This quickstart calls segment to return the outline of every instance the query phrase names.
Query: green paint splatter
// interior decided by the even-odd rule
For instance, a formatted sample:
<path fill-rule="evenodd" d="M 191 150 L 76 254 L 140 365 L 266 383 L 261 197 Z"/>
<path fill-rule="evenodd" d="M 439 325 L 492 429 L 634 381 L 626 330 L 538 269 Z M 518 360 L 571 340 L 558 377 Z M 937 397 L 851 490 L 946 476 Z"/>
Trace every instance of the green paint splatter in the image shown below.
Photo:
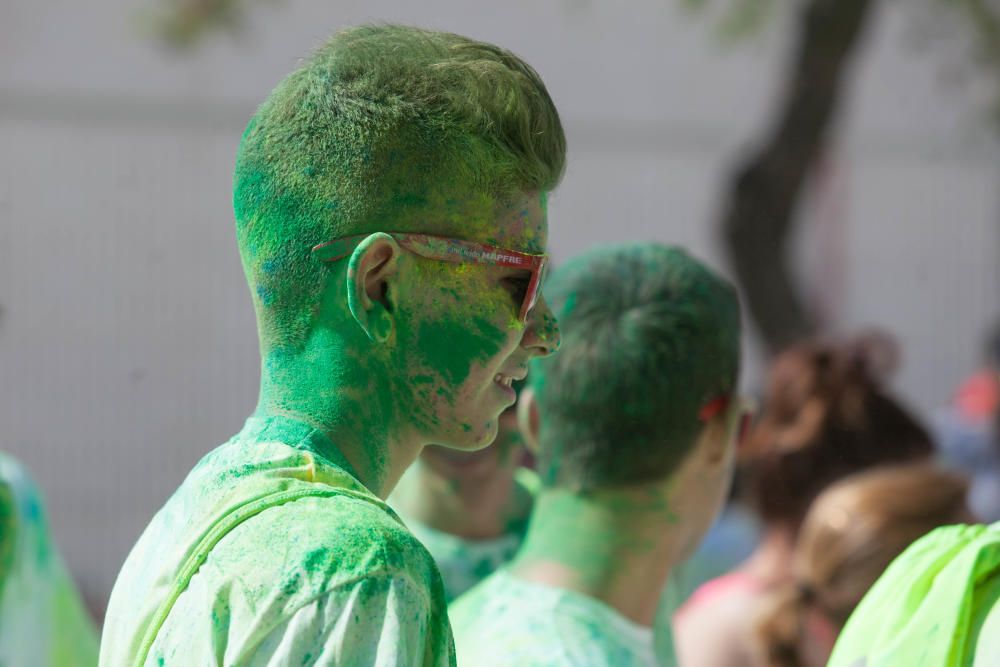
<path fill-rule="evenodd" d="M 475 318 L 468 322 L 454 321 L 426 321 L 419 324 L 423 356 L 433 368 L 440 370 L 447 383 L 453 386 L 459 386 L 467 378 L 472 364 L 478 361 L 487 359 L 497 354 L 506 338 L 505 332 L 483 318 Z"/>

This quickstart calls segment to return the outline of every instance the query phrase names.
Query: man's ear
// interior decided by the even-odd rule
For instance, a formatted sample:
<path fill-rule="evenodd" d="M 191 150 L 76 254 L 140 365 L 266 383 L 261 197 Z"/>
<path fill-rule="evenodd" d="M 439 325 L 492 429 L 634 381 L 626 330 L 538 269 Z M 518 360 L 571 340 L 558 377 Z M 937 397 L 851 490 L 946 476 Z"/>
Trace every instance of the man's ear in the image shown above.
<path fill-rule="evenodd" d="M 521 390 L 518 400 L 517 410 L 518 425 L 526 446 L 536 456 L 539 450 L 538 443 L 538 436 L 540 428 L 540 417 L 534 392 L 530 387 L 526 387 Z"/>
<path fill-rule="evenodd" d="M 350 257 L 347 275 L 347 299 L 351 314 L 372 341 L 382 343 L 390 339 L 394 332 L 392 297 L 390 293 L 390 284 L 397 274 L 401 248 L 389 234 L 373 233 L 358 245 Z"/>
<path fill-rule="evenodd" d="M 729 449 L 734 445 L 730 442 L 731 430 L 729 422 L 731 418 L 730 410 L 726 410 L 714 416 L 703 426 L 699 439 L 698 445 L 704 448 L 705 461 L 711 465 L 716 465 L 724 462 L 728 459 Z"/>

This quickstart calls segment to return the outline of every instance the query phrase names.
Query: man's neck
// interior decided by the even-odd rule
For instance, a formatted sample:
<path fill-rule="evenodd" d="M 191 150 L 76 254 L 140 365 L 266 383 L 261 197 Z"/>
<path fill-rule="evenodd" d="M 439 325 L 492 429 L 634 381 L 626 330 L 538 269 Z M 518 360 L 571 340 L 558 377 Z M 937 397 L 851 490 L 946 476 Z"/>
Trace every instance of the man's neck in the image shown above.
<path fill-rule="evenodd" d="M 308 413 L 259 404 L 253 415 L 260 417 L 279 416 L 292 419 L 314 427 L 328 439 L 333 451 L 322 450 L 317 452 L 326 458 L 335 461 L 341 458 L 347 462 L 358 479 L 368 490 L 383 500 L 389 495 L 408 465 L 413 461 L 414 455 L 405 458 L 398 455 L 407 448 L 398 446 L 398 442 L 365 434 L 348 425 L 325 423 Z"/>
<path fill-rule="evenodd" d="M 530 495 L 515 483 L 513 468 L 504 468 L 491 476 L 469 480 L 453 480 L 438 474 L 418 458 L 399 487 L 395 499 L 404 514 L 436 530 L 468 540 L 483 540 L 501 537 L 510 532 L 510 523 L 525 520 L 531 508 Z"/>
<path fill-rule="evenodd" d="M 327 361 L 323 364 L 311 363 L 307 354 L 293 356 L 273 354 L 264 358 L 259 401 L 255 414 L 259 416 L 280 415 L 311 425 L 324 434 L 340 456 L 347 460 L 363 485 L 383 500 L 387 497 L 407 467 L 412 463 L 423 444 L 411 431 L 393 401 L 380 401 L 372 397 L 390 394 L 391 388 L 378 386 L 385 381 L 385 374 L 374 372 L 347 358 L 335 365 Z M 345 378 L 358 378 L 354 387 Z"/>
<path fill-rule="evenodd" d="M 636 491 L 610 492 L 605 491 L 584 495 L 560 489 L 547 489 L 538 496 L 525 543 L 511 567 L 512 573 L 519 578 L 586 594 L 604 602 L 634 622 L 646 626 L 652 625 L 663 586 L 682 549 L 684 538 L 676 516 L 660 500 Z"/>

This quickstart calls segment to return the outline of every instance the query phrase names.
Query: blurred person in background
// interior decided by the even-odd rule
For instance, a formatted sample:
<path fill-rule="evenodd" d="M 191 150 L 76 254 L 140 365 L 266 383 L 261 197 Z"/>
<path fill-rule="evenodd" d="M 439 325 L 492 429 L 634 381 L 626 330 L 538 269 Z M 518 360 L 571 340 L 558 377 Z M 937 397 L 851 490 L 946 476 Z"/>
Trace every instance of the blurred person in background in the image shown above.
<path fill-rule="evenodd" d="M 7 667 L 95 667 L 98 659 L 98 641 L 96 631 L 71 578 L 50 535 L 40 491 L 25 471 L 12 457 L 0 452 L 0 665 Z"/>
<path fill-rule="evenodd" d="M 778 588 L 764 604 L 757 628 L 760 646 L 755 663 L 764 667 L 822 667 L 826 665 L 838 634 L 859 602 L 892 561 L 916 540 L 938 527 L 972 520 L 966 501 L 968 482 L 964 476 L 930 464 L 914 464 L 903 466 L 887 466 L 848 477 L 825 491 L 816 499 L 804 522 L 795 546 L 792 564 L 792 580 Z"/>
<path fill-rule="evenodd" d="M 400 514 L 407 526 L 428 550 L 441 571 L 446 599 L 449 603 L 511 559 L 523 541 L 538 483 L 537 475 L 525 466 L 526 452 L 518 424 L 515 405 L 505 410 L 499 417 L 497 438 L 490 446 L 475 452 L 466 452 L 433 445 L 424 448 L 414 464 L 404 474 L 389 500 L 390 505 Z M 524 382 L 515 382 L 514 387 L 519 395 Z"/>
<path fill-rule="evenodd" d="M 995 667 L 1000 664 L 1000 522 L 989 525 L 956 525 L 939 528 L 918 540 L 893 562 L 860 602 L 837 639 L 828 667 L 889 667 L 919 665 L 950 667 Z"/>
<path fill-rule="evenodd" d="M 547 286 L 563 335 L 563 348 L 546 363 L 533 363 L 519 410 L 528 444 L 537 452 L 541 483 L 525 542 L 515 559 L 457 600 L 450 608 L 460 664 L 477 666 L 556 667 L 562 665 L 624 667 L 662 664 L 655 654 L 652 624 L 662 590 L 672 567 L 692 553 L 722 506 L 731 478 L 736 435 L 746 405 L 735 395 L 739 366 L 739 306 L 734 288 L 681 250 L 653 243 L 606 247 L 573 259 L 554 273 Z"/>
<path fill-rule="evenodd" d="M 518 57 L 498 47 L 448 33 L 382 24 L 340 30 L 275 89 L 249 122 L 237 155 L 233 189 L 237 242 L 255 309 L 262 360 L 258 407 L 239 434 L 204 457 L 146 528 L 123 567 L 111 596 L 101 649 L 101 665 L 356 665 L 444 667 L 455 663 L 441 577 L 430 555 L 384 502 L 403 473 L 429 443 L 476 451 L 495 439 L 499 415 L 517 399 L 510 383 L 523 376 L 532 357 L 550 354 L 558 347 L 558 327 L 538 289 L 547 259 L 547 195 L 560 181 L 565 161 L 565 140 L 559 116 L 538 74 Z"/>
<path fill-rule="evenodd" d="M 971 477 L 970 504 L 972 509 L 983 521 L 990 522 L 1000 520 L 1000 322 L 997 322 L 987 337 L 982 364 L 977 371 L 961 383 L 950 405 L 936 414 L 933 424 L 940 448 L 940 454 L 945 463 L 966 473 Z"/>
<path fill-rule="evenodd" d="M 675 614 L 674 624 L 677 653 L 684 667 L 753 666 L 755 639 L 754 620 L 761 604 L 774 590 L 791 580 L 792 559 L 799 528 L 811 503 L 827 486 L 848 475 L 879 465 L 926 459 L 933 455 L 933 443 L 924 428 L 882 386 L 879 370 L 894 366 L 882 343 L 876 345 L 868 338 L 845 344 L 817 341 L 802 343 L 779 355 L 772 366 L 761 418 L 749 434 L 745 449 L 743 471 L 749 501 L 763 522 L 762 541 L 750 558 L 729 574 L 704 584 Z"/>

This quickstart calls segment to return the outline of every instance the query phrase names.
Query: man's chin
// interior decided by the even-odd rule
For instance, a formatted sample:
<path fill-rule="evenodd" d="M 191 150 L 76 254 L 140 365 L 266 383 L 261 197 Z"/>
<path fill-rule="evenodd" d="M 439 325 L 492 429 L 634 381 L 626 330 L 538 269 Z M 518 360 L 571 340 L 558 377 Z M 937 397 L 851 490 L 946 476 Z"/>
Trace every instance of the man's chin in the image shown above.
<path fill-rule="evenodd" d="M 442 438 L 439 444 L 432 445 L 433 447 L 460 455 L 478 452 L 485 449 L 494 442 L 498 433 L 498 418 L 494 418 L 481 422 L 479 427 L 463 424 L 459 429 L 455 429 L 447 438 Z"/>
<path fill-rule="evenodd" d="M 425 465 L 437 471 L 440 475 L 452 478 L 463 478 L 476 477 L 490 473 L 497 466 L 499 454 L 495 447 L 477 442 L 458 446 L 431 445 L 425 448 L 421 454 L 421 459 Z"/>
<path fill-rule="evenodd" d="M 497 419 L 492 419 L 487 422 L 477 429 L 474 428 L 464 433 L 469 438 L 462 438 L 460 443 L 451 449 L 457 450 L 464 454 L 473 454 L 485 452 L 492 444 L 496 438 L 498 433 Z"/>

